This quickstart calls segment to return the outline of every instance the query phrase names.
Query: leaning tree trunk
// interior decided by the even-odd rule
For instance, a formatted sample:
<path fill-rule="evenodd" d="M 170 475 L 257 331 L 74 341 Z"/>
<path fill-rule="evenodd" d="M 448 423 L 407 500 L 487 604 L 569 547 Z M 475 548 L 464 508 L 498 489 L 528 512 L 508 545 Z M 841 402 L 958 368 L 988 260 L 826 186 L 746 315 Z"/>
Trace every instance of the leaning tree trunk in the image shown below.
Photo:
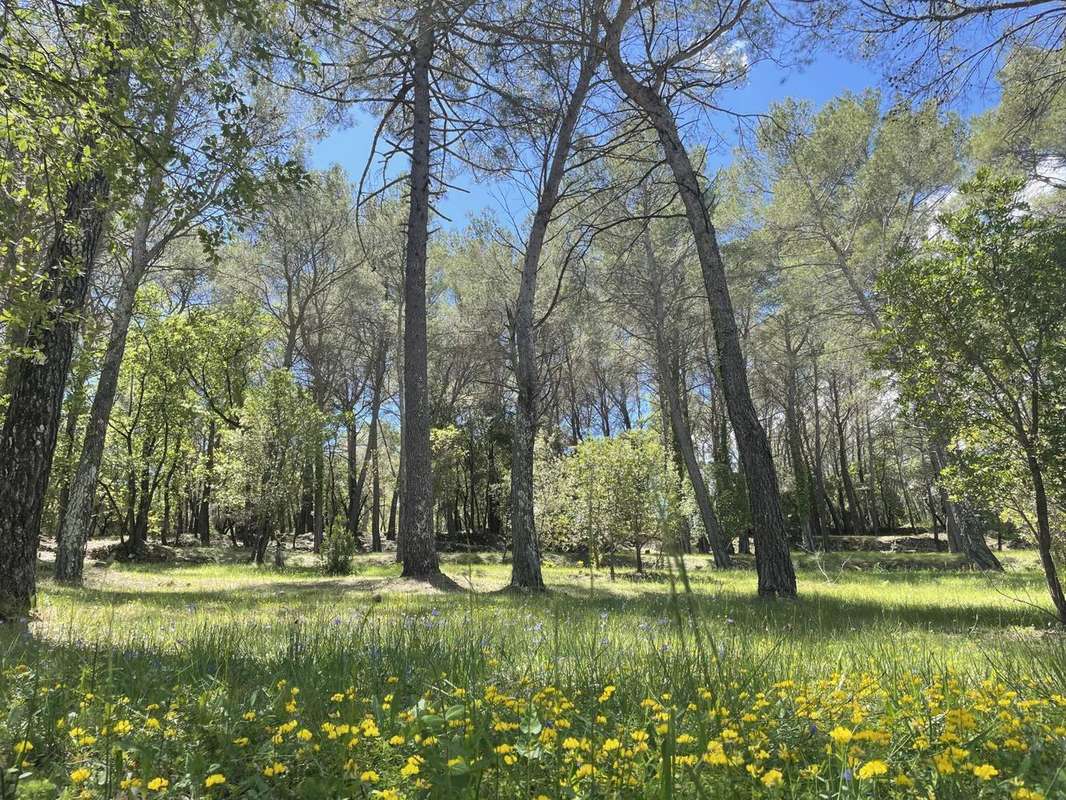
<path fill-rule="evenodd" d="M 430 578 L 440 573 L 433 528 L 433 482 L 431 466 L 430 412 L 428 387 L 426 274 L 429 204 L 431 114 L 430 65 L 433 53 L 433 27 L 429 9 L 424 5 L 419 12 L 419 29 L 415 44 L 411 78 L 413 85 L 413 138 L 411 151 L 410 202 L 407 231 L 404 289 L 405 318 L 404 331 L 404 434 L 403 495 L 399 533 L 402 546 L 403 576 L 422 579 Z"/>
<path fill-rule="evenodd" d="M 139 253 L 136 244 L 130 267 L 123 279 L 113 312 L 111 332 L 102 362 L 96 390 L 86 425 L 86 431 L 75 475 L 71 483 L 67 509 L 58 536 L 55 570 L 56 580 L 68 583 L 81 582 L 87 537 L 91 524 L 91 513 L 110 417 L 117 391 L 118 380 L 130 323 L 134 312 L 137 291 L 147 266 L 146 253 Z"/>
<path fill-rule="evenodd" d="M 541 558 L 535 527 L 533 501 L 534 446 L 538 419 L 537 398 L 539 391 L 534 334 L 534 311 L 540 261 L 547 230 L 557 205 L 574 134 L 599 58 L 591 47 L 583 58 L 577 82 L 563 114 L 526 244 L 514 320 L 514 347 L 517 396 L 514 426 L 511 478 L 511 513 L 513 548 L 511 587 L 539 591 L 544 589 L 541 567 Z"/>
<path fill-rule="evenodd" d="M 58 535 L 55 574 L 57 580 L 68 583 L 81 582 L 88 534 L 92 526 L 91 516 L 99 471 L 130 323 L 135 309 L 137 293 L 151 262 L 158 254 L 149 250 L 148 243 L 164 183 L 164 171 L 159 164 L 153 164 L 149 181 L 137 215 L 132 237 L 130 266 L 122 280 L 112 316 L 112 325 L 86 427 L 86 432 L 75 475 L 71 482 L 68 503 Z M 169 141 L 172 135 L 179 101 L 184 92 L 184 83 L 180 81 L 172 86 L 162 125 L 158 133 L 161 140 Z"/>
<path fill-rule="evenodd" d="M 105 172 L 99 171 L 71 186 L 66 194 L 64 211 L 45 259 L 47 278 L 41 294 L 42 305 L 50 309 L 46 322 L 26 333 L 25 348 L 40 353 L 40 359 L 12 358 L 7 368 L 10 397 L 0 438 L 0 620 L 26 616 L 33 604 L 36 588 L 36 565 L 42 511 L 55 448 L 65 384 L 71 360 L 79 313 L 83 307 L 96 258 L 102 241 L 110 184 Z"/>
<path fill-rule="evenodd" d="M 1050 526 L 1048 501 L 1041 466 L 1031 446 L 1027 455 L 1027 462 L 1034 491 L 1037 521 L 1037 544 L 1049 591 L 1060 622 L 1066 625 L 1066 596 L 1063 591 L 1052 552 L 1052 542 Z"/>
<path fill-rule="evenodd" d="M 1002 566 L 988 545 L 983 532 L 976 523 L 976 516 L 965 500 L 957 501 L 951 499 L 940 478 L 941 471 L 948 465 L 948 455 L 946 449 L 939 443 L 935 443 L 932 452 L 934 469 L 945 514 L 945 523 L 950 543 L 954 539 L 955 552 L 962 551 L 971 563 L 979 569 L 1001 571 Z"/>
<path fill-rule="evenodd" d="M 656 341 L 658 377 L 662 392 L 667 402 L 670 426 L 674 435 L 674 446 L 680 451 L 706 534 L 717 568 L 728 568 L 732 566 L 729 550 L 729 542 L 714 510 L 709 490 L 696 456 L 692 436 L 682 405 L 683 401 L 677 375 L 676 346 L 668 347 L 661 332 L 657 332 Z M 650 242 L 645 241 L 645 247 L 650 249 Z"/>
<path fill-rule="evenodd" d="M 796 578 L 788 547 L 787 532 L 781 508 L 776 472 L 765 431 L 760 423 L 752 400 L 724 268 L 706 198 L 679 133 L 673 112 L 653 89 L 638 82 L 625 65 L 620 54 L 621 29 L 631 10 L 631 3 L 623 2 L 624 7 L 607 35 L 607 57 L 611 73 L 626 96 L 642 110 L 655 129 L 684 205 L 696 246 L 710 309 L 727 407 L 746 475 L 756 549 L 756 564 L 759 596 L 793 597 L 796 593 Z"/>
<path fill-rule="evenodd" d="M 674 445 L 680 452 L 695 497 L 710 549 L 716 566 L 720 568 L 731 568 L 732 562 L 729 553 L 729 542 L 715 512 L 708 487 L 695 453 L 691 432 L 681 406 L 680 390 L 673 378 L 659 378 L 663 381 L 669 409 L 670 425 L 674 435 Z"/>

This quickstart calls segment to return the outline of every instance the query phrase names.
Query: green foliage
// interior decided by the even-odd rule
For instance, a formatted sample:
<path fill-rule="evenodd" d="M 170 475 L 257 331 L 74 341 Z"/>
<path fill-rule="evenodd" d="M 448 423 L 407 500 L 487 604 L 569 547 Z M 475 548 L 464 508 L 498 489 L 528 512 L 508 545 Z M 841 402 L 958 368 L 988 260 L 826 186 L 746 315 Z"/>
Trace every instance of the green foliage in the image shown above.
<path fill-rule="evenodd" d="M 1034 48 L 1017 48 L 1010 56 L 998 76 L 1002 92 L 999 104 L 976 120 L 970 146 L 973 156 L 981 163 L 993 165 L 998 169 L 1027 176 L 1047 174 L 1049 166 L 1059 166 L 1066 153 L 1066 92 L 1061 77 L 1066 64 L 1066 55 L 1061 49 L 1050 51 Z"/>
<path fill-rule="evenodd" d="M 1033 214 L 1018 197 L 1022 181 L 998 178 L 984 171 L 961 188 L 961 207 L 939 217 L 940 234 L 917 256 L 906 259 L 883 277 L 882 286 L 888 300 L 883 345 L 884 358 L 898 369 L 903 399 L 925 423 L 952 445 L 959 464 L 950 472 L 958 492 L 972 493 L 1008 512 L 1020 508 L 1010 499 L 1034 491 L 1026 485 L 1033 462 L 1041 468 L 1060 498 L 1066 486 L 1063 455 L 1066 431 L 1066 229 L 1056 220 Z M 1031 498 L 1019 507 L 1031 509 Z"/>
<path fill-rule="evenodd" d="M 145 55 L 138 49 L 118 46 L 127 39 L 129 18 L 115 5 L 108 3 L 81 4 L 76 14 L 68 14 L 46 4 L 25 4 L 5 8 L 0 34 L 0 138 L 5 144 L 0 160 L 0 224 L 5 232 L 0 248 L 0 332 L 5 333 L 0 349 L 0 364 L 11 356 L 35 359 L 40 355 L 21 346 L 27 330 L 42 323 L 53 310 L 44 299 L 43 288 L 57 277 L 43 270 L 44 255 L 52 238 L 56 218 L 62 220 L 68 187 L 100 170 L 113 179 L 121 178 L 122 166 L 131 159 L 131 143 L 117 128 L 125 116 L 125 100 L 115 96 L 109 78 Z"/>
<path fill-rule="evenodd" d="M 289 370 L 276 369 L 267 373 L 260 384 L 251 387 L 241 408 L 240 426 L 223 434 L 223 447 L 219 465 L 220 485 L 219 504 L 237 519 L 276 531 L 280 527 L 282 515 L 295 506 L 299 498 L 304 465 L 314 446 L 319 445 L 323 420 L 313 402 L 299 388 Z"/>
<path fill-rule="evenodd" d="M 325 534 L 322 549 L 323 568 L 328 575 L 341 576 L 350 574 L 352 570 L 352 562 L 357 548 L 355 539 L 349 532 L 341 520 L 334 518 Z"/>
<path fill-rule="evenodd" d="M 640 548 L 652 541 L 670 542 L 678 522 L 681 499 L 676 473 L 656 432 L 648 430 L 632 430 L 617 436 L 585 439 L 569 454 L 552 458 L 543 447 L 538 447 L 535 474 L 535 508 L 538 530 L 545 547 L 552 549 L 587 548 L 591 558 L 626 547 Z"/>

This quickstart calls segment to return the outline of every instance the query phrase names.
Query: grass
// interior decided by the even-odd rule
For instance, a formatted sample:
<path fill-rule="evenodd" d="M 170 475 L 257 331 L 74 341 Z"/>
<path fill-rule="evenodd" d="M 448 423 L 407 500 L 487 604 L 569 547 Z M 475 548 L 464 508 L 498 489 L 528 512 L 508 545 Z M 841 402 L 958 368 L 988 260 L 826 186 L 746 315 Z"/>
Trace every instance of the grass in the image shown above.
<path fill-rule="evenodd" d="M 330 579 L 307 557 L 278 572 L 241 563 L 124 565 L 91 570 L 85 587 L 75 590 L 44 581 L 32 637 L 7 634 L 0 644 L 0 762 L 6 765 L 0 797 L 485 797 L 929 797 L 1066 797 L 1066 643 L 1054 627 L 1033 554 L 1008 553 L 1006 574 L 991 577 L 962 570 L 949 555 L 864 553 L 797 557 L 801 596 L 795 603 L 758 601 L 750 569 L 717 572 L 703 556 L 659 564 L 640 579 L 620 565 L 616 580 L 556 557 L 545 566 L 548 595 L 528 597 L 504 591 L 510 570 L 495 553 L 445 557 L 444 568 L 461 588 L 445 592 L 401 580 L 389 556 L 360 556 L 353 576 Z"/>

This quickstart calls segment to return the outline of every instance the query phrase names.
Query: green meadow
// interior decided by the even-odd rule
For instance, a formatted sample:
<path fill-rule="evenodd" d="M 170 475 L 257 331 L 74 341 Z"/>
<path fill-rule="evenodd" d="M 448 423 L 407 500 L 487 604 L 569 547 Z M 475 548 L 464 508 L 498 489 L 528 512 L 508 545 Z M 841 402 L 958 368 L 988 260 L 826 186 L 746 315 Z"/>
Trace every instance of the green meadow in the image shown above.
<path fill-rule="evenodd" d="M 935 554 L 854 553 L 799 556 L 800 599 L 793 601 L 758 600 L 749 568 L 718 571 L 703 557 L 649 559 L 646 575 L 621 562 L 613 572 L 554 557 L 545 562 L 546 595 L 507 592 L 509 569 L 496 552 L 444 556 L 445 580 L 432 585 L 405 581 L 389 555 L 359 556 L 352 576 L 328 578 L 308 555 L 280 570 L 224 561 L 225 552 L 203 550 L 219 563 L 118 564 L 90 570 L 84 588 L 69 589 L 44 580 L 35 619 L 27 632 L 8 632 L 0 648 L 0 732 L 5 798 L 220 797 L 851 797 L 1066 797 L 1066 642 L 1054 625 L 1038 565 L 1029 551 L 1005 553 L 1005 573 L 993 576 L 963 569 L 955 557 Z"/>

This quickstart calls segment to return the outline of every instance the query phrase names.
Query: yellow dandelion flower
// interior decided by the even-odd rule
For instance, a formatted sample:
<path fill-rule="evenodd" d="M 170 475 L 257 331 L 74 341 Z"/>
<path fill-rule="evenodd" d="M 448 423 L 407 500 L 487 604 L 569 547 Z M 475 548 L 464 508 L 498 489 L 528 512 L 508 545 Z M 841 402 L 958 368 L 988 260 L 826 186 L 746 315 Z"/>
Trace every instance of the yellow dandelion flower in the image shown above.
<path fill-rule="evenodd" d="M 888 771 L 888 766 L 884 761 L 878 760 L 871 760 L 862 765 L 857 773 L 857 777 L 861 780 L 865 780 L 886 774 Z"/>
<path fill-rule="evenodd" d="M 850 742 L 853 737 L 853 732 L 849 729 L 837 725 L 829 734 L 830 738 L 838 745 L 844 745 Z"/>

